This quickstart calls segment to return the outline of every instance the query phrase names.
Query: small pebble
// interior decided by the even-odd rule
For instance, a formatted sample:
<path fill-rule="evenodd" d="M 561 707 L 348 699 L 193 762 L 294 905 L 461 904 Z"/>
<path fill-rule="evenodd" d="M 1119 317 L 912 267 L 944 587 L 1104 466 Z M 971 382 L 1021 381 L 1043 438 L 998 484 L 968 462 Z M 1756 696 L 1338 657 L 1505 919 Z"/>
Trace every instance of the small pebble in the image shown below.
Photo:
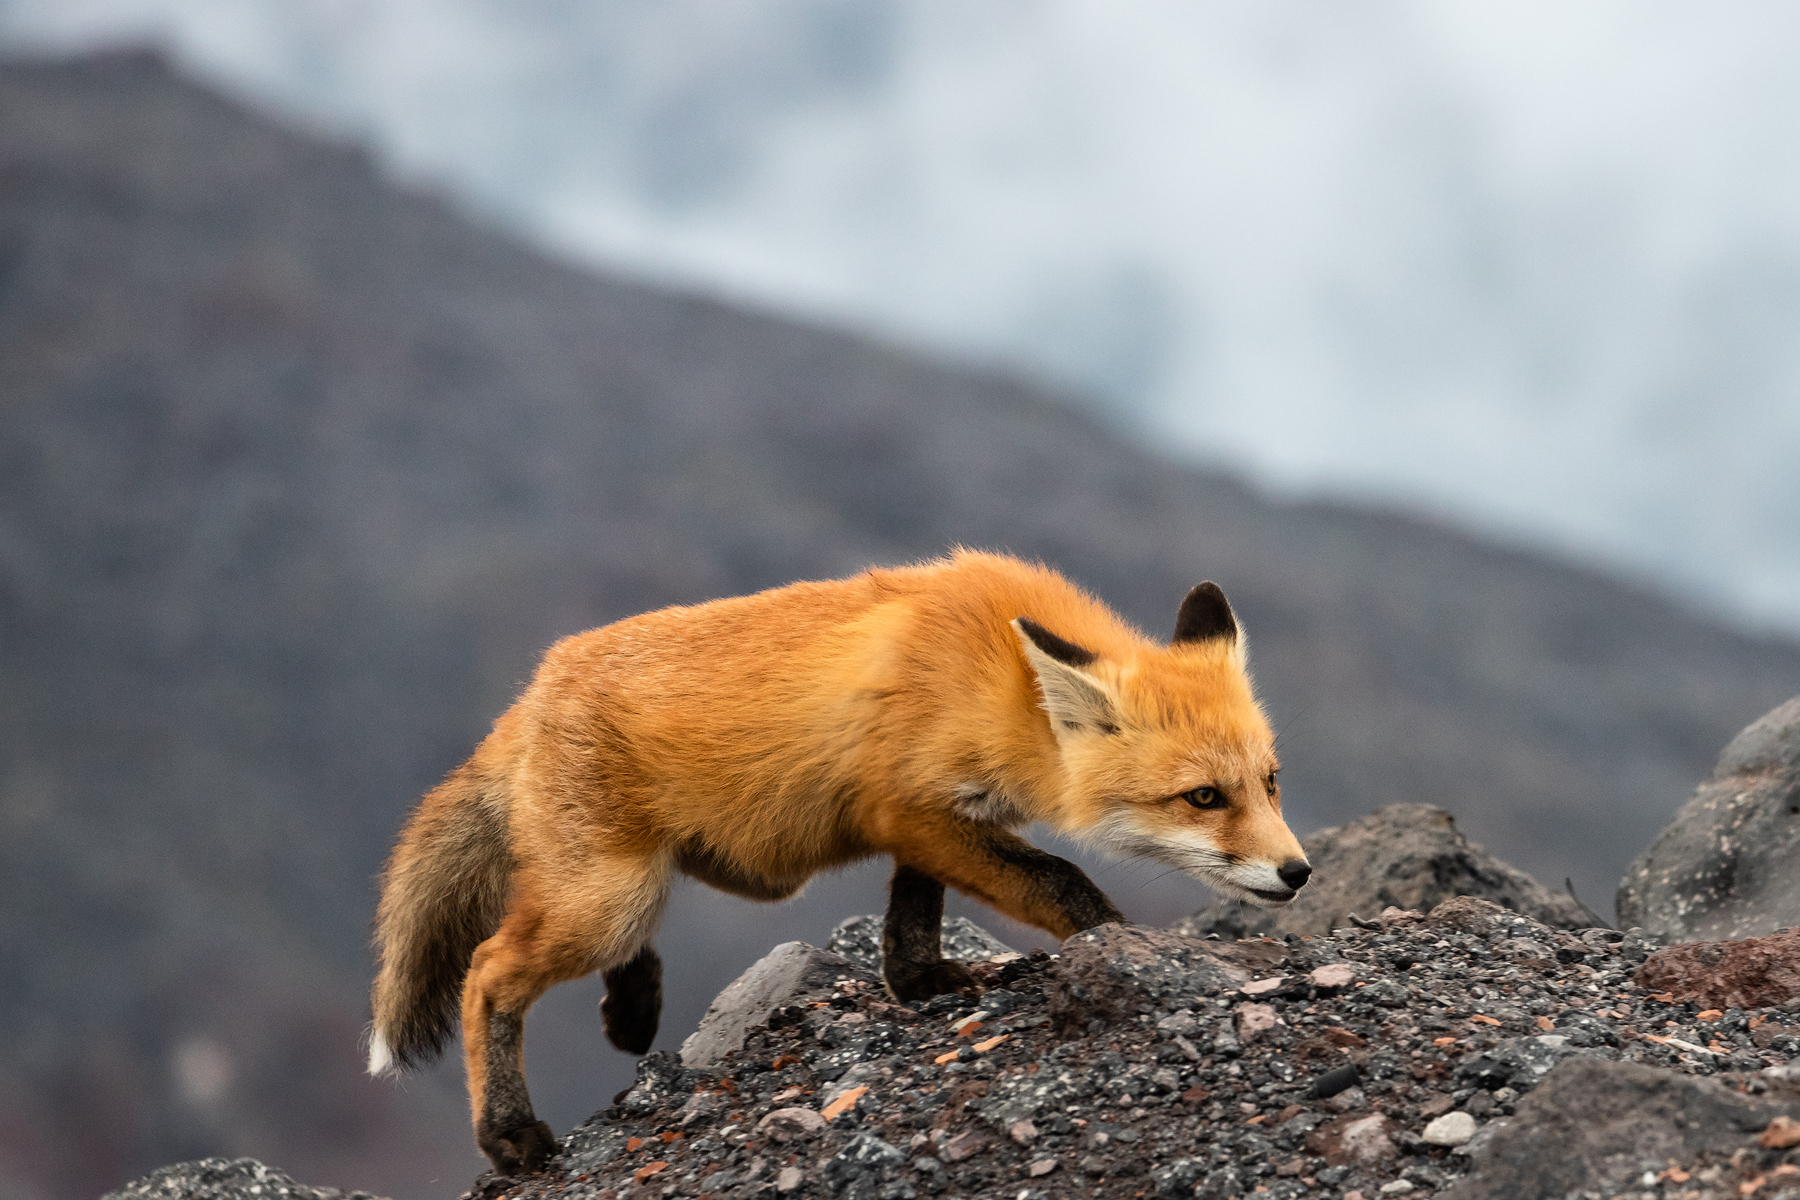
<path fill-rule="evenodd" d="M 1341 988 L 1349 986 L 1355 980 L 1355 970 L 1350 963 L 1333 963 L 1317 968 L 1309 974 L 1308 981 L 1316 988 Z"/>
<path fill-rule="evenodd" d="M 1463 1145 L 1473 1137 L 1477 1128 L 1477 1122 L 1473 1116 L 1463 1111 L 1452 1111 L 1431 1121 L 1424 1129 L 1421 1136 L 1424 1141 L 1433 1145 L 1451 1147 Z"/>

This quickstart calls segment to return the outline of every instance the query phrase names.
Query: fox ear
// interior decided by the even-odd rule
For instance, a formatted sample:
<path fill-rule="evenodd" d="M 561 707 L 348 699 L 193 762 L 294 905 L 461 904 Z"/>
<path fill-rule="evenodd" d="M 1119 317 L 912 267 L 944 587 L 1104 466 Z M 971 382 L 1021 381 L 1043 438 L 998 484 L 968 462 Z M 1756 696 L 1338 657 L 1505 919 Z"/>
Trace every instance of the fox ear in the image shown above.
<path fill-rule="evenodd" d="M 1012 623 L 1038 682 L 1045 709 L 1059 742 L 1068 734 L 1083 729 L 1103 733 L 1118 733 L 1120 722 L 1110 687 L 1084 670 L 1099 658 L 1095 653 L 1055 635 L 1027 617 L 1019 617 Z"/>
<path fill-rule="evenodd" d="M 1239 627 L 1223 591 L 1214 582 L 1206 581 L 1195 586 L 1184 599 L 1178 613 L 1172 644 L 1196 643 L 1219 639 L 1235 642 L 1239 636 Z"/>

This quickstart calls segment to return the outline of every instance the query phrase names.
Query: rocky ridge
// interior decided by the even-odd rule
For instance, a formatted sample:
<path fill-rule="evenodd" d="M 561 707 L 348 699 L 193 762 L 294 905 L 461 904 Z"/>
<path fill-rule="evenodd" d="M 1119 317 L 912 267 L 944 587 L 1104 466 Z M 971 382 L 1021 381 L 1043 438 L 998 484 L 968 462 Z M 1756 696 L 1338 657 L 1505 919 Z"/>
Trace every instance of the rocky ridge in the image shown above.
<path fill-rule="evenodd" d="M 1241 900 L 1221 898 L 1174 924 L 1176 929 L 1197 936 L 1217 934 L 1225 938 L 1324 934 L 1345 924 L 1352 913 L 1374 914 L 1390 907 L 1427 911 L 1455 896 L 1474 896 L 1528 915 L 1553 927 L 1581 929 L 1605 924 L 1569 891 L 1554 891 L 1469 839 L 1449 812 L 1430 804 L 1390 804 L 1354 821 L 1314 831 L 1302 843 L 1314 871 L 1308 885 L 1293 902 L 1279 909 L 1260 908 Z"/>
<path fill-rule="evenodd" d="M 888 1001 L 872 974 L 836 954 L 831 985 L 778 1008 L 714 1066 L 692 1070 L 664 1051 L 642 1060 L 634 1086 L 568 1136 L 548 1172 L 525 1179 L 482 1178 L 470 1200 L 703 1196 L 913 1200 L 917 1197 L 1266 1197 L 1487 1196 L 1520 1158 L 1518 1130 L 1546 1118 L 1531 1098 L 1541 1084 L 1599 1068 L 1614 1088 L 1692 1088 L 1725 1117 L 1655 1143 L 1665 1151 L 1651 1169 L 1634 1153 L 1592 1154 L 1575 1191 L 1627 1177 L 1639 1195 L 1696 1199 L 1734 1194 L 1753 1178 L 1800 1187 L 1800 1136 L 1783 1143 L 1783 1121 L 1800 1118 L 1800 1094 L 1787 1061 L 1800 1053 L 1800 994 L 1764 1010 L 1709 1009 L 1636 981 L 1658 944 L 1638 932 L 1564 931 L 1475 898 L 1455 898 L 1426 914 L 1395 909 L 1323 936 L 1228 942 L 1133 926 L 1107 926 L 1070 938 L 1059 955 L 1003 953 L 975 963 L 986 992 L 903 1006 Z M 1558 1110 L 1554 1121 L 1605 1141 L 1621 1117 Z"/>
<path fill-rule="evenodd" d="M 756 986 L 722 994 L 707 1020 L 737 1021 L 736 1043 L 699 1068 L 664 1050 L 640 1060 L 634 1085 L 568 1135 L 546 1172 L 526 1178 L 482 1176 L 463 1200 L 614 1200 L 685 1197 L 725 1200 L 911 1200 L 942 1195 L 996 1200 L 1230 1198 L 1365 1200 L 1406 1194 L 1451 1200 L 1620 1195 L 1671 1200 L 1800 1199 L 1800 952 L 1793 933 L 1720 947 L 1662 947 L 1643 931 L 1561 930 L 1475 897 L 1455 897 L 1426 914 L 1393 908 L 1325 935 L 1227 941 L 1129 925 L 1108 925 L 1069 938 L 1059 954 L 1001 951 L 986 933 L 961 921 L 948 945 L 984 955 L 970 960 L 984 991 L 909 1005 L 891 1003 L 868 966 L 869 916 L 844 922 L 827 949 L 788 943 L 745 976 L 796 982 L 784 995 Z M 300 1184 L 252 1160 L 207 1160 L 165 1168 L 111 1195 L 118 1200 L 364 1200 Z M 1747 1007 L 1709 1007 L 1718 994 L 1742 999 Z"/>
<path fill-rule="evenodd" d="M 109 1195 L 124 1200 L 244 1200 L 250 1196 L 262 1200 L 379 1200 L 368 1193 L 300 1184 L 281 1171 L 251 1159 L 208 1158 L 163 1167 Z"/>

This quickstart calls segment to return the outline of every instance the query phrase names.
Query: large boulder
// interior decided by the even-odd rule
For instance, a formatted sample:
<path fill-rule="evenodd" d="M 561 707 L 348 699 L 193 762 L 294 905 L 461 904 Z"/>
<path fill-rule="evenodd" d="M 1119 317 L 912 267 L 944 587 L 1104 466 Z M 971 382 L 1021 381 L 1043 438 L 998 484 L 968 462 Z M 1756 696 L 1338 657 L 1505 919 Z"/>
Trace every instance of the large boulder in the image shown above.
<path fill-rule="evenodd" d="M 1429 805 L 1399 804 L 1384 807 L 1359 820 L 1316 831 L 1302 843 L 1315 874 L 1294 902 L 1278 910 L 1261 909 L 1239 900 L 1218 900 L 1175 924 L 1175 929 L 1198 936 L 1321 935 L 1346 924 L 1351 913 L 1371 919 L 1390 906 L 1425 912 L 1456 896 L 1476 896 L 1554 927 L 1587 928 L 1605 924 L 1571 895 L 1547 888 L 1469 840 L 1446 811 Z"/>
<path fill-rule="evenodd" d="M 684 1041 L 679 1054 L 682 1067 L 698 1068 L 716 1065 L 731 1051 L 741 1048 L 748 1029 L 766 1023 L 773 1012 L 802 998 L 830 990 L 841 980 L 874 980 L 874 974 L 838 954 L 798 941 L 779 944 L 715 997 L 693 1034 Z"/>
<path fill-rule="evenodd" d="M 1757 1151 L 1757 1137 L 1775 1118 L 1800 1116 L 1800 1088 L 1782 1080 L 1758 1079 L 1759 1094 L 1743 1093 L 1724 1083 L 1637 1064 L 1577 1056 L 1556 1067 L 1536 1090 L 1519 1102 L 1516 1116 L 1495 1124 L 1492 1133 L 1479 1139 L 1471 1172 L 1448 1191 L 1446 1200 L 1513 1200 L 1520 1197 L 1611 1196 L 1636 1188 L 1645 1172 L 1673 1164 L 1693 1165 L 1700 1157 L 1727 1161 L 1734 1153 Z"/>
<path fill-rule="evenodd" d="M 1764 935 L 1786 926 L 1800 925 L 1800 697 L 1794 697 L 1749 726 L 1726 746 L 1713 772 L 1647 850 L 1631 866 L 1620 883 L 1616 902 L 1621 927 L 1635 926 L 1677 941 L 1721 941 Z"/>

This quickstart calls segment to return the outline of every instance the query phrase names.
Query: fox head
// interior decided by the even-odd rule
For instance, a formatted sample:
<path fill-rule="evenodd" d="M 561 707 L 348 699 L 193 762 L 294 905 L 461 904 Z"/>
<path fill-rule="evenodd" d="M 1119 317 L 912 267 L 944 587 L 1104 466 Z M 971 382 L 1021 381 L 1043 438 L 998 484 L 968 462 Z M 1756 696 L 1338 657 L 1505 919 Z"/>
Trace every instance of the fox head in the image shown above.
<path fill-rule="evenodd" d="M 1168 648 L 1140 642 L 1119 658 L 1105 657 L 1021 616 L 1012 623 L 1035 677 L 1063 764 L 1063 831 L 1096 840 L 1119 852 L 1150 857 L 1182 870 L 1223 893 L 1269 907 L 1290 902 L 1312 873 L 1303 851 L 1282 817 L 1274 737 L 1253 692 L 1243 635 L 1222 590 L 1209 581 L 1193 588 L 1180 606 L 1174 638 Z"/>

